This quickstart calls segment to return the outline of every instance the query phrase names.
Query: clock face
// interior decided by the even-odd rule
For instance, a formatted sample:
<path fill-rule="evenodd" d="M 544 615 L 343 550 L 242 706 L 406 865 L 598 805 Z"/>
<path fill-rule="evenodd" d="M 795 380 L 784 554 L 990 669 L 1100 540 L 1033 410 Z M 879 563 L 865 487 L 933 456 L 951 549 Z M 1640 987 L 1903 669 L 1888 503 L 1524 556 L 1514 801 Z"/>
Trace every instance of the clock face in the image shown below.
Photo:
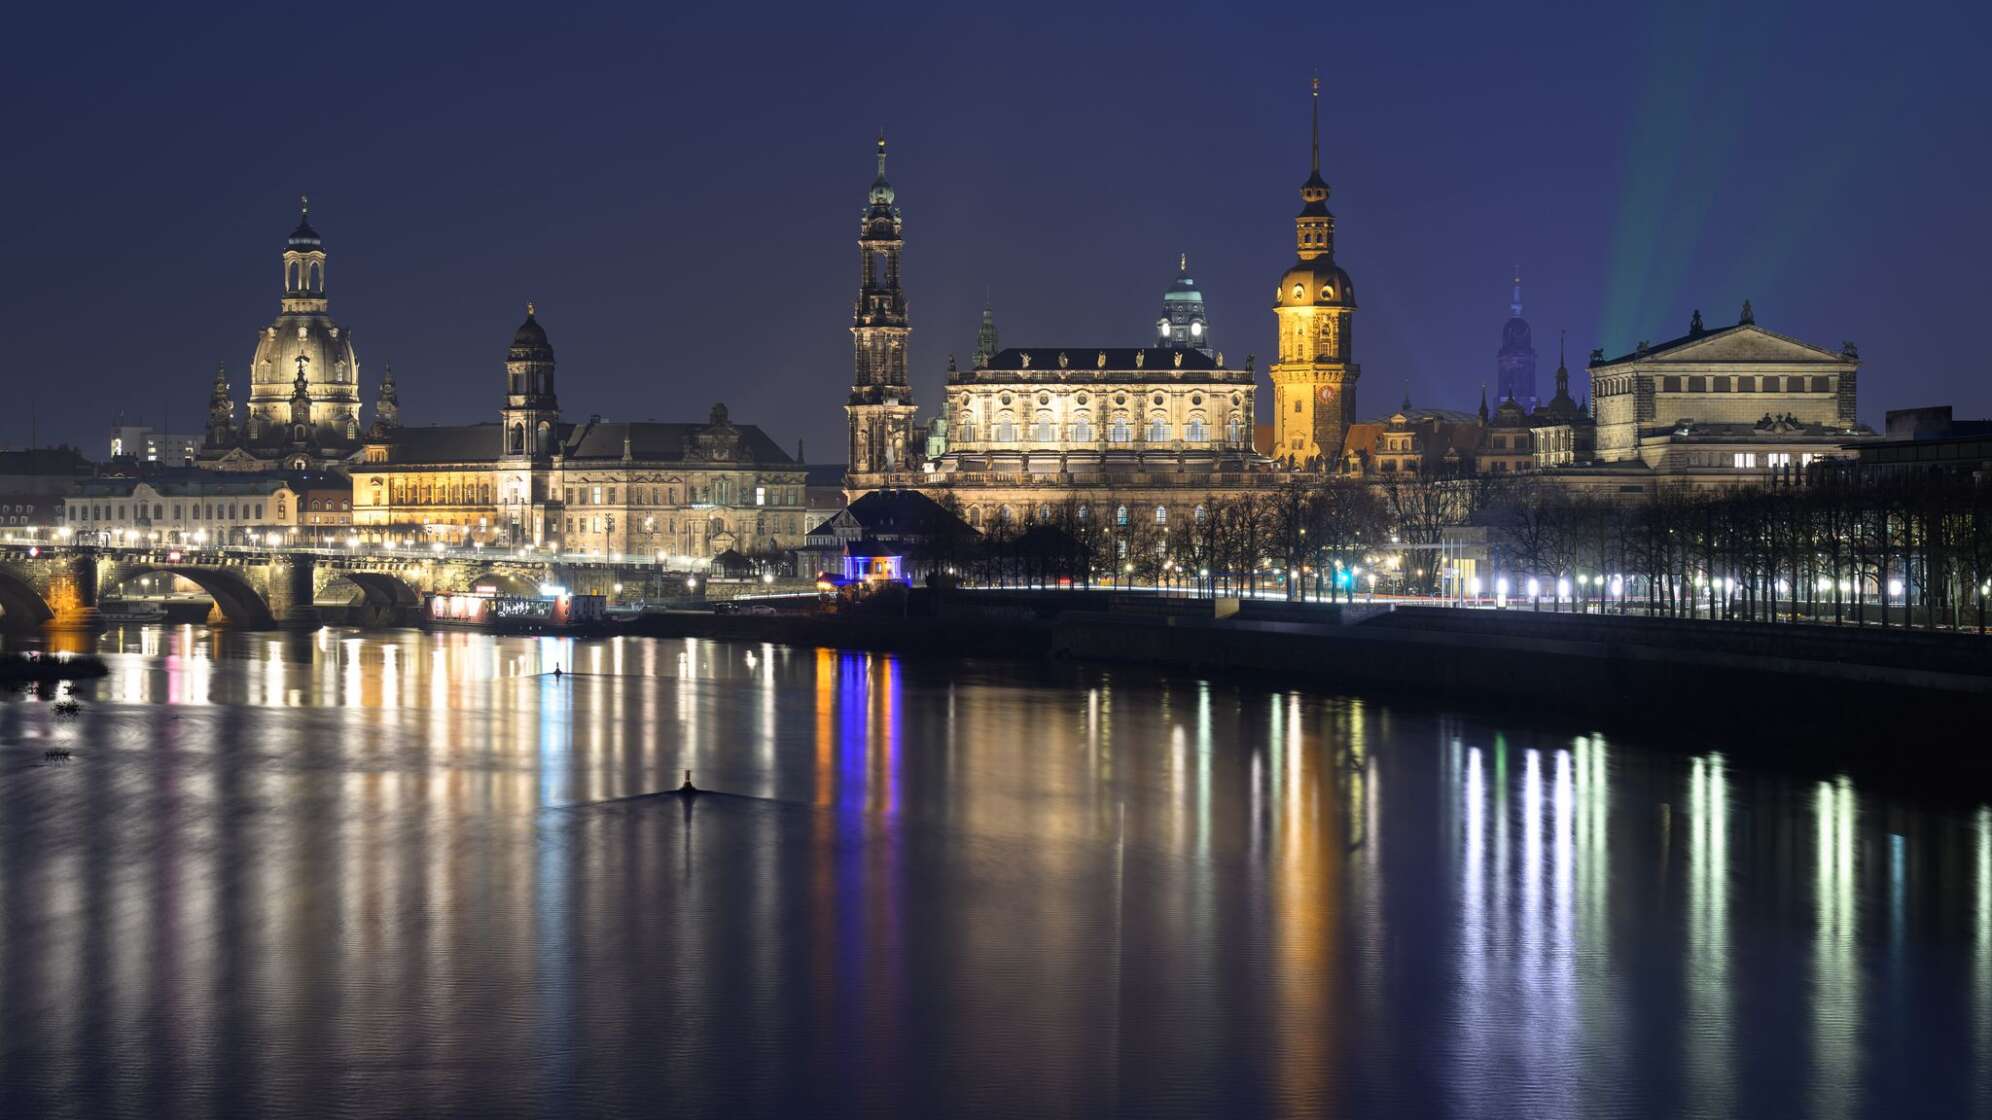
<path fill-rule="evenodd" d="M 1333 402 L 1335 395 L 1335 389 L 1331 386 L 1324 386 L 1318 392 L 1319 399 L 1325 404 Z"/>

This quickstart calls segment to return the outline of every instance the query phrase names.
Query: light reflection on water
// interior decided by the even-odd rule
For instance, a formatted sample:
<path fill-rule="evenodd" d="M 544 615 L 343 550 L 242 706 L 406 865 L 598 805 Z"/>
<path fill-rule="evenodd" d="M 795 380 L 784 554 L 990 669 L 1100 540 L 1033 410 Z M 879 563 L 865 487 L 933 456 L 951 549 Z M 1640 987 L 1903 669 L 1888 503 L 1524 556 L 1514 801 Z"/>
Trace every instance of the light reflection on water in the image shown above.
<path fill-rule="evenodd" d="M 1817 782 L 1593 735 L 1558 737 L 1397 705 L 1084 670 L 937 665 L 882 656 L 699 641 L 504 639 L 457 633 L 229 635 L 184 626 L 115 632 L 111 673 L 73 720 L 31 700 L 0 704 L 0 1116 L 358 1114 L 1452 1115 L 1457 1116 L 1988 1115 L 1992 1088 L 1992 811 L 1961 817 L 1864 794 L 1848 779 Z M 688 770 L 718 797 L 660 798 Z"/>

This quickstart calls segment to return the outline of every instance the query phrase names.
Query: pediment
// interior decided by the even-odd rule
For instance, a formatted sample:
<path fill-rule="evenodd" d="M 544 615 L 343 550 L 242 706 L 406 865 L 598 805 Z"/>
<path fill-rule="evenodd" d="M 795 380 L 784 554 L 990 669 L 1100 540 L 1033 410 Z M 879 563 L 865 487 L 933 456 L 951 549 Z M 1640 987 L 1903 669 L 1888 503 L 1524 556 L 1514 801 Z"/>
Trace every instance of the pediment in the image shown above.
<path fill-rule="evenodd" d="M 1756 363 L 1831 363 L 1837 365 L 1849 361 L 1842 354 L 1806 343 L 1750 324 L 1746 324 L 1681 343 L 1662 352 L 1649 354 L 1644 361 L 1655 364 L 1689 363 L 1698 364 L 1741 362 Z"/>

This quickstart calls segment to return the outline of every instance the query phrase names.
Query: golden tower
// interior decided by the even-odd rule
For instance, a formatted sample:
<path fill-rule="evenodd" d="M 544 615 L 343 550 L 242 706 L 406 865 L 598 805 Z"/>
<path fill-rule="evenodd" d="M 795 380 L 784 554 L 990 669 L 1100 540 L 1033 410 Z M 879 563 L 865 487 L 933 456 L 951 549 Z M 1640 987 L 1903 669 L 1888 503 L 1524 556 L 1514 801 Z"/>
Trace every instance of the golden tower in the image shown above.
<path fill-rule="evenodd" d="M 1270 367 L 1275 409 L 1273 457 L 1293 465 L 1332 469 L 1340 458 L 1347 430 L 1354 416 L 1354 395 L 1361 368 L 1353 362 L 1351 328 L 1355 299 L 1349 276 L 1333 262 L 1334 217 L 1326 205 L 1330 191 L 1320 172 L 1319 121 L 1319 77 L 1313 82 L 1313 120 L 1312 173 L 1301 189 L 1303 207 L 1296 219 L 1297 259 L 1280 280 L 1274 305 L 1279 328 L 1278 358 Z"/>

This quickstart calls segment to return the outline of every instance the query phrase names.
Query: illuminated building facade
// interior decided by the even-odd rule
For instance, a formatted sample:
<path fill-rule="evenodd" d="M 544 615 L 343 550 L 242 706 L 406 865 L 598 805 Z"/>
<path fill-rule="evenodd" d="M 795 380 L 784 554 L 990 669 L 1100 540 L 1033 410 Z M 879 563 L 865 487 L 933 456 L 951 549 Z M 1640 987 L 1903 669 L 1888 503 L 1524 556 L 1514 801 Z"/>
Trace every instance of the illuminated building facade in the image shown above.
<path fill-rule="evenodd" d="M 1737 324 L 1709 330 L 1695 311 L 1687 334 L 1655 345 L 1643 342 L 1632 352 L 1609 360 L 1595 350 L 1589 366 L 1596 424 L 1596 456 L 1603 463 L 1640 463 L 1652 470 L 1726 469 L 1760 473 L 1836 454 L 1843 443 L 1873 435 L 1856 420 L 1858 353 L 1852 342 L 1833 352 L 1759 327 L 1747 301 Z"/>
<path fill-rule="evenodd" d="M 756 426 L 731 424 L 723 405 L 714 405 L 706 424 L 561 420 L 553 347 L 530 306 L 507 351 L 505 391 L 499 421 L 457 426 L 402 427 L 390 377 L 360 460 L 352 467 L 353 531 L 371 539 L 536 548 L 558 553 L 649 558 L 691 565 L 730 549 L 749 554 L 795 548 L 805 533 L 805 469 Z"/>

